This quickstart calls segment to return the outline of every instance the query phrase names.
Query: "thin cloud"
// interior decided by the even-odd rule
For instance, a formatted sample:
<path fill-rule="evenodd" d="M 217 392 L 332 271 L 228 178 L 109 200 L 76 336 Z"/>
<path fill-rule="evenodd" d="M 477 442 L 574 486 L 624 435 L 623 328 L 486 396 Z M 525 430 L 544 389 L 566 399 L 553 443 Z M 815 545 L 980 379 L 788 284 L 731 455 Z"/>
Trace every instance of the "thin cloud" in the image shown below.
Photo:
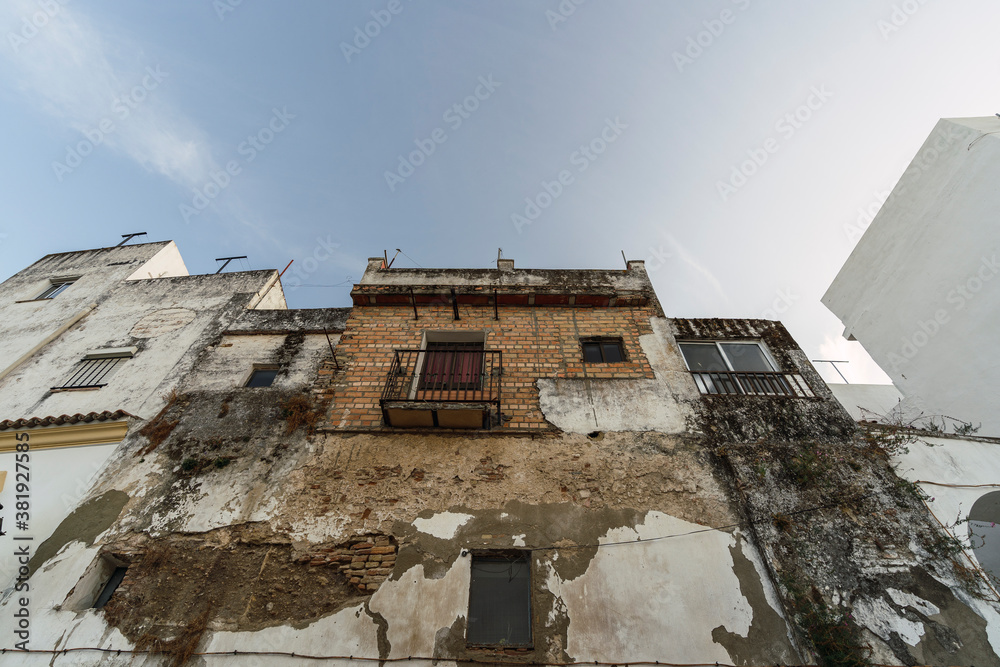
<path fill-rule="evenodd" d="M 155 63 L 124 66 L 116 60 L 119 53 L 141 51 L 120 46 L 123 40 L 115 36 L 116 47 L 74 6 L 66 6 L 57 0 L 40 4 L 31 0 L 4 0 L 0 10 L 0 30 L 4 43 L 0 48 L 9 78 L 27 98 L 41 110 L 80 133 L 80 138 L 69 144 L 74 147 L 81 141 L 94 144 L 94 151 L 109 148 L 185 187 L 192 187 L 204 181 L 214 164 L 202 132 L 169 105 L 167 92 L 172 83 L 169 63 Z M 53 161 L 66 162 L 66 147 L 53 148 Z"/>
<path fill-rule="evenodd" d="M 707 267 L 698 260 L 695 256 L 668 233 L 663 233 L 664 238 L 669 242 L 674 251 L 674 254 L 683 262 L 700 274 L 719 296 L 728 304 L 730 300 L 723 288 L 721 283 Z"/>

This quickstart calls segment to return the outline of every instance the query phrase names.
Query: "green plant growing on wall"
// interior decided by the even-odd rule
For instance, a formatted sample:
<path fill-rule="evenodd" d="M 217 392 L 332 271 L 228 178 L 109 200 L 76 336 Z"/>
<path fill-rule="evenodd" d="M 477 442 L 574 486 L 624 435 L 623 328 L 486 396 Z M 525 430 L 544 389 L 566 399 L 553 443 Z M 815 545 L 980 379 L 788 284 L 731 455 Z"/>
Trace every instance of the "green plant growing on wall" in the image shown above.
<path fill-rule="evenodd" d="M 795 579 L 786 575 L 782 581 L 792 600 L 792 609 L 801 628 L 805 631 L 816 650 L 820 663 L 826 667 L 869 667 L 872 663 L 868 660 L 872 650 L 869 645 L 861 643 L 859 631 L 850 618 L 850 614 L 830 608 L 814 586 L 808 595 Z"/>

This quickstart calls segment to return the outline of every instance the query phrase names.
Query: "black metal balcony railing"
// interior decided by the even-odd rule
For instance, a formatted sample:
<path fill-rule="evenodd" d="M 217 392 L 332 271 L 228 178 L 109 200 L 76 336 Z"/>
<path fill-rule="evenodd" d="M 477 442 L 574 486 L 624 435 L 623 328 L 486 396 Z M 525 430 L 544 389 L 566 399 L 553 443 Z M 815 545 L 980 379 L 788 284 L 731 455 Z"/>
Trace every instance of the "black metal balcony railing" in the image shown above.
<path fill-rule="evenodd" d="M 490 403 L 495 405 L 499 414 L 501 397 L 502 352 L 457 345 L 432 349 L 404 349 L 395 351 L 381 397 L 382 407 L 388 402 Z"/>
<path fill-rule="evenodd" d="M 811 389 L 801 375 L 796 374 L 772 372 L 691 371 L 701 394 L 723 395 L 734 394 L 781 396 L 805 398 L 811 398 L 815 396 Z"/>

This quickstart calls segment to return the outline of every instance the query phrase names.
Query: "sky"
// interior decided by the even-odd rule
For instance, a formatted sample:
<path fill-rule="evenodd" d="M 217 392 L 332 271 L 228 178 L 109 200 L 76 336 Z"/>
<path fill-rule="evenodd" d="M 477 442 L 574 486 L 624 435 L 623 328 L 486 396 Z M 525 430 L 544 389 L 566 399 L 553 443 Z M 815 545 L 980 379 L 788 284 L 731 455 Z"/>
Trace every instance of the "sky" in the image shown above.
<path fill-rule="evenodd" d="M 811 359 L 849 359 L 840 369 L 850 382 L 889 382 L 857 343 L 844 341 L 840 322 L 819 302 L 869 221 L 941 117 L 991 116 L 999 110 L 1000 4 L 983 0 L 841 0 L 835 3 L 782 0 L 507 0 L 500 2 L 393 0 L 368 1 L 176 0 L 166 3 L 84 0 L 4 0 L 0 8 L 0 114 L 5 132 L 0 169 L 0 280 L 49 253 L 115 245 L 125 233 L 148 232 L 137 241 L 175 240 L 191 273 L 214 273 L 217 257 L 248 255 L 226 270 L 281 268 L 294 261 L 282 279 L 290 307 L 341 307 L 371 257 L 387 252 L 400 266 L 484 268 L 495 265 L 498 251 L 522 268 L 624 268 L 622 257 L 644 260 L 667 317 L 779 318 Z M 840 381 L 828 364 L 817 364 L 825 379 Z"/>

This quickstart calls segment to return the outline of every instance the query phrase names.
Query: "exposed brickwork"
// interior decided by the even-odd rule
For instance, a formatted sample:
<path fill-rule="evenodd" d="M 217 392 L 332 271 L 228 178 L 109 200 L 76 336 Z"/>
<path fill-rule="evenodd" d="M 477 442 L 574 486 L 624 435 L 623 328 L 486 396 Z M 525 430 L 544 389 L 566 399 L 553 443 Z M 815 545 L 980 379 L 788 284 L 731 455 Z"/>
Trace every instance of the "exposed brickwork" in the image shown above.
<path fill-rule="evenodd" d="M 412 306 L 355 306 L 336 350 L 343 372 L 333 375 L 332 401 L 327 421 L 321 428 L 357 430 L 384 429 L 379 400 L 395 348 L 420 348 L 423 331 L 486 331 L 486 349 L 503 351 L 502 399 L 503 429 L 550 429 L 540 410 L 536 380 L 540 378 L 604 378 L 627 379 L 652 378 L 653 374 L 639 343 L 639 336 L 652 333 L 649 318 L 656 315 L 655 306 L 628 307 L 500 306 L 499 320 L 493 320 L 493 306 L 460 306 L 460 320 L 455 321 L 451 304 L 418 305 L 419 319 L 415 320 Z M 584 364 L 579 339 L 594 336 L 622 337 L 627 361 L 613 364 Z"/>
<path fill-rule="evenodd" d="M 296 562 L 307 563 L 312 566 L 336 567 L 340 574 L 360 591 L 370 593 L 378 589 L 391 573 L 396 561 L 397 546 L 390 537 L 381 535 L 360 537 L 339 545 L 320 548 L 298 558 Z"/>

